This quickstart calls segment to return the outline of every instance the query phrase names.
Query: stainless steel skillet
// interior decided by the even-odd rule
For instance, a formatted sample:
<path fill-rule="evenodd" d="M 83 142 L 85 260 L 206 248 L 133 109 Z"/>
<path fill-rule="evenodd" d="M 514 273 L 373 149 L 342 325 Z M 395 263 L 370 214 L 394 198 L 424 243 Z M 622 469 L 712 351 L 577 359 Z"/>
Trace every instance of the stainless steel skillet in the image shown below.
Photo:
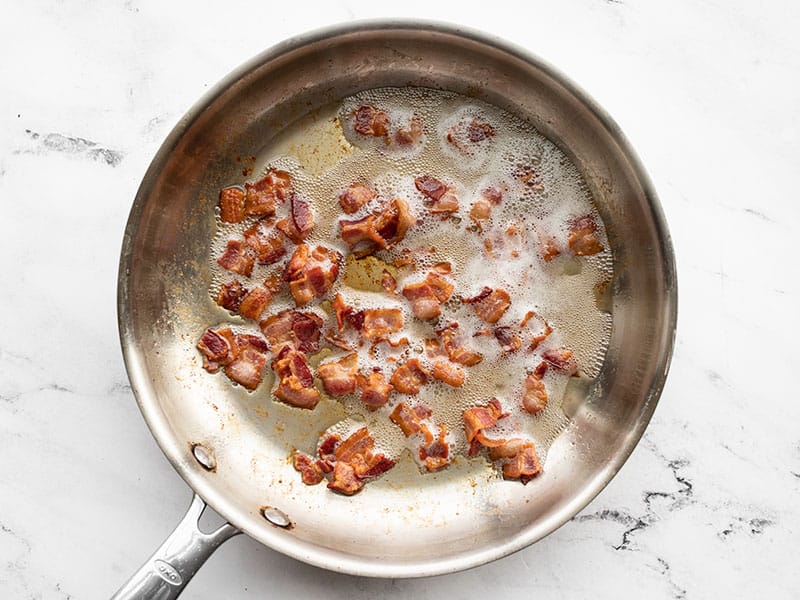
<path fill-rule="evenodd" d="M 332 570 L 367 576 L 416 577 L 457 571 L 497 559 L 541 539 L 579 512 L 614 476 L 638 442 L 654 410 L 666 376 L 674 340 L 677 294 L 673 253 L 667 227 L 647 176 L 617 126 L 595 103 L 551 67 L 519 49 L 484 35 L 441 24 L 382 22 L 328 29 L 281 43 L 233 72 L 189 111 L 164 142 L 143 179 L 132 208 L 122 246 L 118 291 L 119 328 L 126 365 L 138 404 L 159 446 L 196 495 L 186 519 L 116 597 L 174 598 L 217 545 L 239 531 L 291 557 Z M 223 319 L 209 296 L 208 256 L 218 189 L 242 180 L 241 158 L 259 154 L 276 135 L 309 112 L 366 88 L 408 85 L 449 90 L 488 101 L 527 120 L 570 155 L 588 183 L 605 223 L 614 258 L 614 278 L 611 288 L 613 328 L 605 363 L 586 400 L 571 410 L 571 423 L 549 450 L 543 474 L 526 486 L 500 480 L 475 461 L 463 461 L 443 472 L 423 477 L 413 468 L 396 468 L 349 499 L 302 483 L 287 459 L 293 448 L 313 449 L 322 419 L 230 386 L 224 378 L 207 376 L 193 345 L 207 326 Z M 200 534 L 195 525 L 206 501 L 230 523 L 212 535 Z"/>

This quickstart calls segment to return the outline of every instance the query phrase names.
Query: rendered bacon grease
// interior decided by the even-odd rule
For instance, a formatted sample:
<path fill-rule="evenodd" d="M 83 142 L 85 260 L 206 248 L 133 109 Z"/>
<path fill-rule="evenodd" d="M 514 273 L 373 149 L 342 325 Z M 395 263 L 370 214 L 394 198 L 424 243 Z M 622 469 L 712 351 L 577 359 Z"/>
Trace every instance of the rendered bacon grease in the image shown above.
<path fill-rule="evenodd" d="M 197 345 L 209 374 L 218 371 L 253 394 L 311 412 L 322 402 L 341 403 L 348 416 L 290 457 L 303 482 L 350 496 L 409 456 L 423 473 L 438 472 L 455 461 L 488 461 L 503 478 L 527 483 L 541 472 L 547 448 L 568 423 L 564 399 L 585 390 L 602 365 L 612 322 L 603 298 L 611 278 L 611 257 L 604 226 L 578 171 L 562 151 L 527 124 L 500 109 L 458 95 L 418 88 L 383 89 L 360 93 L 294 127 L 275 140 L 260 176 L 219 190 L 217 231 L 210 259 L 214 279 L 209 292 L 220 308 L 220 322 L 203 332 Z"/>

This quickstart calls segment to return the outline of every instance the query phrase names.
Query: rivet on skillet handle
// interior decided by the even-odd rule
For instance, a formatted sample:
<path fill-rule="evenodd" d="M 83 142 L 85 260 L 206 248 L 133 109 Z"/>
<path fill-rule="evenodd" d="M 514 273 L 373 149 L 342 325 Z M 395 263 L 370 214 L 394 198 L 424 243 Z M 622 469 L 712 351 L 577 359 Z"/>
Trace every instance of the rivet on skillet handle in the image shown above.
<path fill-rule="evenodd" d="M 112 600 L 171 600 L 177 598 L 197 571 L 220 545 L 231 537 L 241 532 L 227 523 L 211 533 L 203 533 L 197 525 L 206 505 L 199 495 L 195 495 L 185 516 L 170 535 L 149 559 L 112 598 Z"/>

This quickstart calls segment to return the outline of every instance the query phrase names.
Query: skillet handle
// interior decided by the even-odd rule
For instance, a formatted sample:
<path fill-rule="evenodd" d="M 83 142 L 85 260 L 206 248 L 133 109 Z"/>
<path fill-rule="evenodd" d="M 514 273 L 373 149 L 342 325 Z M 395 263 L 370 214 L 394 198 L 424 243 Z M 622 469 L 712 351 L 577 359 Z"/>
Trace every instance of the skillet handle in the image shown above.
<path fill-rule="evenodd" d="M 227 522 L 212 533 L 206 534 L 199 529 L 199 520 L 207 505 L 196 493 L 185 516 L 170 535 L 139 570 L 114 595 L 111 600 L 172 600 L 177 598 L 197 571 L 220 545 L 231 537 L 241 532 Z"/>

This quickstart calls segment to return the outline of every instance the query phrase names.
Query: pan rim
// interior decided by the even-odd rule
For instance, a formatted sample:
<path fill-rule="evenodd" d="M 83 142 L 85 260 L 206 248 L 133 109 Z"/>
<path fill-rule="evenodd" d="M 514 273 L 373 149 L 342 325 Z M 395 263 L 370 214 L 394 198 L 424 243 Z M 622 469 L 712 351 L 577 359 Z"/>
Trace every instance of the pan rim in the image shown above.
<path fill-rule="evenodd" d="M 606 486 L 630 457 L 651 420 L 666 380 L 673 352 L 677 325 L 677 283 L 674 251 L 664 215 L 651 181 L 637 155 L 616 123 L 593 99 L 555 67 L 523 48 L 489 34 L 455 24 L 426 20 L 371 19 L 333 25 L 292 37 L 273 46 L 241 64 L 218 82 L 191 107 L 170 132 L 154 156 L 137 191 L 125 229 L 119 264 L 117 305 L 119 334 L 125 366 L 137 404 L 154 439 L 173 467 L 189 486 L 228 521 L 264 545 L 301 561 L 330 570 L 359 576 L 405 578 L 452 573 L 481 565 L 514 553 L 549 535 L 588 505 Z M 538 68 L 557 81 L 600 122 L 627 161 L 646 197 L 661 246 L 666 311 L 665 328 L 666 342 L 659 356 L 658 366 L 636 429 L 630 432 L 625 446 L 577 493 L 548 518 L 548 526 L 521 533 L 500 546 L 482 547 L 442 559 L 413 562 L 371 561 L 297 540 L 266 529 L 257 531 L 237 523 L 236 515 L 213 486 L 188 467 L 185 449 L 168 435 L 169 426 L 158 402 L 148 399 L 152 393 L 144 369 L 138 368 L 138 349 L 130 327 L 128 276 L 131 271 L 132 245 L 137 236 L 141 213 L 153 182 L 182 137 L 203 112 L 235 82 L 264 63 L 275 60 L 304 46 L 353 33 L 398 30 L 428 31 L 457 37 L 481 44 L 508 54 Z"/>

